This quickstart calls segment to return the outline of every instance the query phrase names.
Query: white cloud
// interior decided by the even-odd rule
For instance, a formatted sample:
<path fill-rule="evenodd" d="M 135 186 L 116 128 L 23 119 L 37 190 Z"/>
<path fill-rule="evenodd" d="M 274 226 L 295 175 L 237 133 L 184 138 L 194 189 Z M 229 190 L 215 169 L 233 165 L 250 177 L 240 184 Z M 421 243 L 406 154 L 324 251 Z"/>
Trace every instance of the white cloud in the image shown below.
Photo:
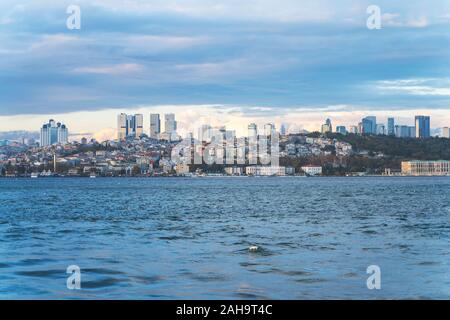
<path fill-rule="evenodd" d="M 74 74 L 75 73 L 98 74 L 111 75 L 118 75 L 131 74 L 139 72 L 143 70 L 144 68 L 142 65 L 133 63 L 126 63 L 122 64 L 108 66 L 86 67 L 81 67 L 73 69 Z"/>
<path fill-rule="evenodd" d="M 450 79 L 424 78 L 417 78 L 415 79 L 405 79 L 393 80 L 377 81 L 375 84 L 376 88 L 382 93 L 403 93 L 411 95 L 428 96 L 450 96 Z"/>
<path fill-rule="evenodd" d="M 421 17 L 413 18 L 407 21 L 406 25 L 410 27 L 420 28 L 427 27 L 429 24 L 428 18 L 424 16 Z"/>
<path fill-rule="evenodd" d="M 119 39 L 117 44 L 121 46 L 125 52 L 138 52 L 139 54 L 168 52 L 181 50 L 203 45 L 209 44 L 213 41 L 211 38 L 204 36 L 178 36 L 156 35 L 118 35 L 117 39 Z"/>
<path fill-rule="evenodd" d="M 400 14 L 396 13 L 391 13 L 387 12 L 382 14 L 382 26 L 397 27 L 423 28 L 428 26 L 429 24 L 429 20 L 426 16 L 414 17 L 407 19 L 402 17 Z"/>

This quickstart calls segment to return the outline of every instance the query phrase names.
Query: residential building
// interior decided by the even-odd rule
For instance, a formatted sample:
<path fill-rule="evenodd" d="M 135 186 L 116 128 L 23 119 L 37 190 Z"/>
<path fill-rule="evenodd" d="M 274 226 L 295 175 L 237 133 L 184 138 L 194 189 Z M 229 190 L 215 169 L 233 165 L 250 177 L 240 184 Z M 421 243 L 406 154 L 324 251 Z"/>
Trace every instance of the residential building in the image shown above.
<path fill-rule="evenodd" d="M 53 119 L 50 119 L 49 122 L 43 125 L 40 131 L 40 146 L 48 146 L 56 144 L 68 144 L 68 129 L 65 124 L 59 123 L 61 122 L 56 123 Z"/>

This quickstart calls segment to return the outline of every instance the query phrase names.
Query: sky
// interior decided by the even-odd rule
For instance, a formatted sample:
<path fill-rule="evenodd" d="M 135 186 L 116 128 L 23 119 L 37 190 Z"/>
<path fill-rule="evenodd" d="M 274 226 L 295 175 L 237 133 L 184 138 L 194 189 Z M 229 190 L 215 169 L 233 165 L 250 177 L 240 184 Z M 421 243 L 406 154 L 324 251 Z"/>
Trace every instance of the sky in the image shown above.
<path fill-rule="evenodd" d="M 0 5 L 0 131 L 17 130 L 36 130 L 50 118 L 65 122 L 73 134 L 88 134 L 100 139 L 114 138 L 117 113 L 145 113 L 146 128 L 150 112 L 176 113 L 182 132 L 190 131 L 192 126 L 207 121 L 213 124 L 223 124 L 242 132 L 249 122 L 286 124 L 293 129 L 317 130 L 328 116 L 336 126 L 356 124 L 363 115 L 376 115 L 382 123 L 391 114 L 406 124 L 412 124 L 415 113 L 430 115 L 433 127 L 450 126 L 450 1 L 327 0 L 304 1 L 300 0 L 158 0 L 22 1 L 1 0 Z M 81 12 L 81 30 L 69 30 L 66 25 L 68 5 L 79 5 Z M 366 10 L 369 5 L 378 5 L 381 11 L 381 29 L 369 30 L 366 24 L 369 15 Z"/>

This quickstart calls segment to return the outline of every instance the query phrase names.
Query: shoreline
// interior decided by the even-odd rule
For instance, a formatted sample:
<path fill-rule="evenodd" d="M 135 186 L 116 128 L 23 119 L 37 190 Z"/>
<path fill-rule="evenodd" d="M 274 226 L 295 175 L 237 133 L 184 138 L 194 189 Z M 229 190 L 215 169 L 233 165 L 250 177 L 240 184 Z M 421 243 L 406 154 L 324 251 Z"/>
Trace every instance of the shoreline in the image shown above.
<path fill-rule="evenodd" d="M 45 176 L 41 177 L 21 176 L 4 176 L 0 177 L 0 180 L 23 179 L 37 180 L 46 179 L 88 179 L 92 180 L 97 179 L 141 179 L 176 178 L 193 179 L 230 178 L 302 178 L 300 179 L 309 178 L 409 178 L 407 177 L 414 178 L 428 178 L 432 177 L 437 178 L 450 178 L 450 175 L 364 175 L 326 176 L 248 176 L 244 175 L 240 176 L 230 176 L 212 175 L 210 176 L 97 176 L 93 178 L 89 176 Z"/>

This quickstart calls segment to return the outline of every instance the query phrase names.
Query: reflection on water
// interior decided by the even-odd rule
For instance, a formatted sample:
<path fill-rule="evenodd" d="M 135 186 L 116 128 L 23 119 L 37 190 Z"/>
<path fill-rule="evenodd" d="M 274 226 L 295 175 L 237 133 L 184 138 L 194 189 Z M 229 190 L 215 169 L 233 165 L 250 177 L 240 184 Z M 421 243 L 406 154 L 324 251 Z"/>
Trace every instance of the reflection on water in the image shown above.
<path fill-rule="evenodd" d="M 366 299 L 389 298 L 450 298 L 450 178 L 371 178 L 276 178 L 258 179 L 229 178 L 185 179 L 181 178 L 129 179 L 0 179 L 0 298 L 114 299 L 118 298 L 157 299 L 274 299 L 361 298 Z M 373 264 L 381 266 L 383 289 L 371 291 L 366 288 L 366 268 Z M 66 267 L 77 264 L 81 269 L 81 291 L 73 291 L 66 288 Z M 257 245 L 257 251 L 248 249 Z"/>

